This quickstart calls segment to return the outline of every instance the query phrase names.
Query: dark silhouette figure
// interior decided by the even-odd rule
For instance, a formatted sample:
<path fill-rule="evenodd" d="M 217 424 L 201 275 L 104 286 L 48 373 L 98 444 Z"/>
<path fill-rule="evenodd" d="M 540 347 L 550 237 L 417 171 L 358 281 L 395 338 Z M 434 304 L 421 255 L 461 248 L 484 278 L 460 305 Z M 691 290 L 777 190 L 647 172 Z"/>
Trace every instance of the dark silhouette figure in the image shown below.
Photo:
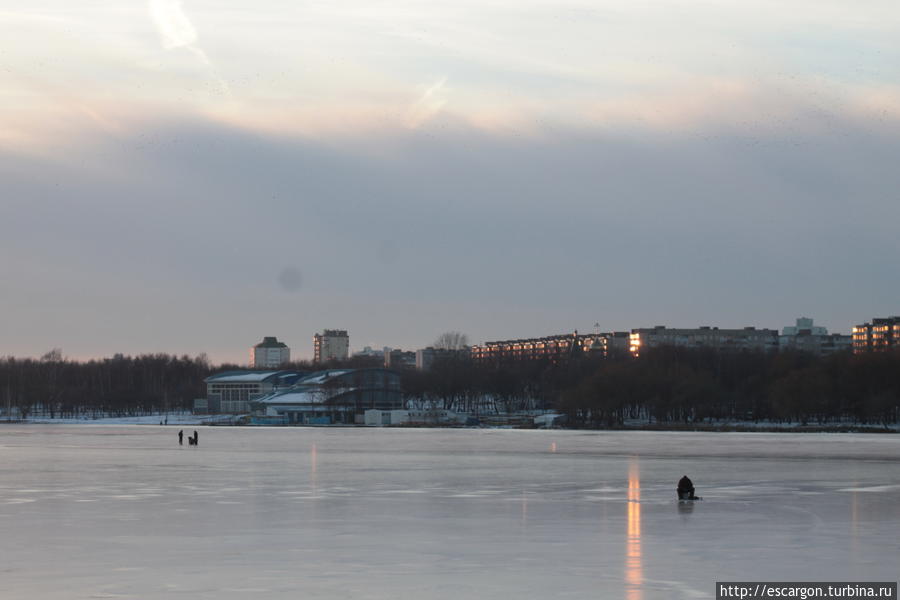
<path fill-rule="evenodd" d="M 198 433 L 195 429 L 193 435 L 193 445 L 197 446 L 198 444 Z"/>
<path fill-rule="evenodd" d="M 183 430 L 178 431 L 178 435 L 179 445 L 183 445 Z"/>
<path fill-rule="evenodd" d="M 677 490 L 679 500 L 680 499 L 688 499 L 692 500 L 696 499 L 694 486 L 691 480 L 685 475 L 679 480 Z"/>

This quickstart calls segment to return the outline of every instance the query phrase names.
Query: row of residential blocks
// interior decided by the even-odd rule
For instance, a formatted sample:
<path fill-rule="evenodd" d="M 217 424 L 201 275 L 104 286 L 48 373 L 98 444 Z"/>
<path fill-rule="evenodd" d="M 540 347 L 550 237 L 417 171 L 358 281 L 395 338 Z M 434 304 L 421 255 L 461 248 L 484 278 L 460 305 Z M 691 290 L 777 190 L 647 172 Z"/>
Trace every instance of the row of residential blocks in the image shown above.
<path fill-rule="evenodd" d="M 471 347 L 469 351 L 473 359 L 479 362 L 503 360 L 564 360 L 574 355 L 597 355 L 605 357 L 620 355 L 639 356 L 642 350 L 665 346 L 712 349 L 722 351 L 757 351 L 796 350 L 822 355 L 851 350 L 856 353 L 875 352 L 900 347 L 900 317 L 876 318 L 870 322 L 853 327 L 853 336 L 827 332 L 826 327 L 816 326 L 812 318 L 800 317 L 793 326 L 784 327 L 781 333 L 773 329 L 751 327 L 728 329 L 706 326 L 695 328 L 670 328 L 663 326 L 634 329 L 630 331 L 584 334 L 576 333 L 534 338 L 493 341 Z"/>
<path fill-rule="evenodd" d="M 620 355 L 639 356 L 644 349 L 666 346 L 713 349 L 720 351 L 758 351 L 797 350 L 819 355 L 826 355 L 851 349 L 854 353 L 877 352 L 900 346 L 900 316 L 873 319 L 873 321 L 853 326 L 852 335 L 829 333 L 825 327 L 816 326 L 811 318 L 799 317 L 795 325 L 784 327 L 780 333 L 774 329 L 750 327 L 728 329 L 706 326 L 695 328 L 670 328 L 663 326 L 633 329 L 629 331 L 583 334 L 575 333 L 533 338 L 492 341 L 458 350 L 449 350 L 428 347 L 414 352 L 388 348 L 373 350 L 368 347 L 354 355 L 382 358 L 386 368 L 414 368 L 427 371 L 436 360 L 454 356 L 466 356 L 477 362 L 519 360 L 548 360 L 558 362 L 576 355 L 591 355 L 605 357 Z M 326 330 L 314 337 L 314 362 L 321 363 L 330 360 L 343 360 L 349 357 L 349 337 L 346 330 Z M 251 365 L 257 368 L 275 368 L 290 361 L 290 349 L 274 337 L 268 337 L 251 349 Z"/>
<path fill-rule="evenodd" d="M 781 333 L 773 329 L 750 327 L 735 329 L 721 329 L 717 327 L 703 326 L 696 328 L 670 328 L 663 326 L 633 329 L 629 332 L 582 334 L 577 333 L 536 338 L 494 341 L 472 347 L 470 351 L 473 359 L 479 362 L 503 360 L 564 360 L 572 356 L 586 354 L 607 357 L 617 355 L 639 356 L 644 349 L 668 346 L 690 348 L 704 348 L 722 351 L 763 351 L 792 350 L 824 355 L 851 350 L 855 353 L 878 352 L 900 347 L 900 316 L 876 319 L 854 327 L 852 336 L 828 332 L 826 328 L 814 325 L 813 319 L 804 317 L 797 319 L 795 325 L 783 328 Z"/>
<path fill-rule="evenodd" d="M 573 334 L 540 338 L 490 342 L 472 348 L 472 358 L 480 362 L 495 360 L 534 360 L 547 359 L 556 362 L 578 355 L 592 355 L 604 357 L 630 355 L 636 357 L 647 349 L 667 346 L 687 348 L 705 348 L 720 351 L 773 351 L 790 348 L 809 351 L 818 354 L 825 354 L 848 349 L 850 345 L 850 336 L 835 334 L 812 336 L 782 336 L 776 330 L 748 327 L 740 329 L 724 329 L 706 326 L 695 328 L 668 328 L 663 325 L 650 328 L 640 328 L 627 332 L 598 333 L 594 334 Z"/>

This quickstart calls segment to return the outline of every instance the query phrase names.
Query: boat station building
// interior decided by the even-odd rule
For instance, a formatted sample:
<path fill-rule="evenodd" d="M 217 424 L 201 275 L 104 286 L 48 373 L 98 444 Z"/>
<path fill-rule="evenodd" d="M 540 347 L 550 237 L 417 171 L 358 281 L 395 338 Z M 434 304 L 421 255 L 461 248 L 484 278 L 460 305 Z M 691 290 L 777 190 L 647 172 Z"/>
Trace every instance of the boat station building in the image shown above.
<path fill-rule="evenodd" d="M 239 370 L 241 371 L 228 371 L 213 375 L 205 379 L 207 387 L 207 398 L 194 401 L 194 412 L 211 414 L 224 413 L 239 414 L 249 412 L 250 408 L 249 402 L 279 390 L 288 388 L 307 373 L 299 371 L 280 370 L 258 371 Z"/>
<path fill-rule="evenodd" d="M 403 406 L 399 373 L 381 368 L 363 369 L 336 369 L 305 373 L 298 371 L 230 371 L 207 377 L 207 398 L 195 400 L 194 409 L 196 413 L 211 413 L 251 414 L 251 422 L 261 424 L 363 424 L 365 411 L 370 409 L 387 410 L 400 410 Z"/>
<path fill-rule="evenodd" d="M 295 424 L 318 425 L 341 424 L 361 424 L 365 422 L 365 411 L 373 409 L 388 411 L 401 409 L 403 405 L 399 374 L 391 370 L 378 368 L 364 369 L 336 369 L 317 372 L 301 378 L 288 389 L 275 391 L 250 402 L 252 422 L 258 424 Z"/>

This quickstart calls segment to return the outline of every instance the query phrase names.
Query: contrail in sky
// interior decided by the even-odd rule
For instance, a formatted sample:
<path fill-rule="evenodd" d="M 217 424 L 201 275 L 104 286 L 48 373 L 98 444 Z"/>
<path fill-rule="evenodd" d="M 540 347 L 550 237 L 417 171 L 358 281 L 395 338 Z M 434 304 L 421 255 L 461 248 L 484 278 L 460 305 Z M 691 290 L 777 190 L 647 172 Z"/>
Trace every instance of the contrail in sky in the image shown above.
<path fill-rule="evenodd" d="M 184 11 L 180 0 L 149 0 L 149 10 L 152 18 L 162 39 L 162 45 L 166 50 L 192 45 L 197 39 L 196 30 Z"/>
<path fill-rule="evenodd" d="M 408 111 L 407 118 L 407 126 L 414 129 L 438 113 L 447 102 L 445 98 L 440 97 L 440 93 L 447 81 L 447 77 L 444 76 L 425 90 L 421 97 L 412 105 Z"/>
<path fill-rule="evenodd" d="M 226 82 L 216 73 L 213 65 L 204 51 L 195 44 L 198 38 L 196 29 L 183 9 L 181 0 L 149 0 L 149 12 L 160 36 L 163 49 L 170 50 L 180 48 L 185 48 L 198 57 L 202 64 L 209 68 L 209 73 L 218 83 L 223 93 L 230 98 L 231 93 Z"/>

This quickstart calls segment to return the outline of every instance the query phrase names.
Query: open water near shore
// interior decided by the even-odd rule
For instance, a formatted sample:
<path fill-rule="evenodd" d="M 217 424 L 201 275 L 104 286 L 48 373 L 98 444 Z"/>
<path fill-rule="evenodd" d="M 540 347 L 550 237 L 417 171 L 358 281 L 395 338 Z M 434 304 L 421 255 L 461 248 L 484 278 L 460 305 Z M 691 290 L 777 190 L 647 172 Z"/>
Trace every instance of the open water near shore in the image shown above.
<path fill-rule="evenodd" d="M 897 581 L 900 566 L 900 436 L 894 435 L 279 428 L 199 428 L 200 447 L 178 446 L 177 427 L 129 426 L 0 425 L 0 597 L 5 599 L 178 598 L 468 599 L 473 598 L 714 598 L 716 580 Z M 704 501 L 679 506 L 673 488 L 684 473 L 691 477 Z"/>

